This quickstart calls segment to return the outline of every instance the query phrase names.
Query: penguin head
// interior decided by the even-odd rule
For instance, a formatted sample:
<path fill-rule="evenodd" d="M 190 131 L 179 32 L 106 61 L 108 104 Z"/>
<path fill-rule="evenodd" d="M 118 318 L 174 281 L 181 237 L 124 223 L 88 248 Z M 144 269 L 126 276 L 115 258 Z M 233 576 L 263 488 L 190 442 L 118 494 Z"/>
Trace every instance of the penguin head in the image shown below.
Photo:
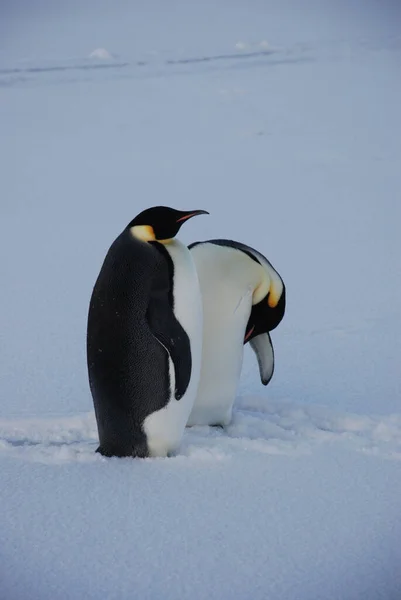
<path fill-rule="evenodd" d="M 271 293 L 270 291 L 260 302 L 252 306 L 252 308 L 245 332 L 244 340 L 244 344 L 260 334 L 270 332 L 278 326 L 284 316 L 286 301 L 286 296 L 285 287 L 283 283 L 282 292 L 276 304 L 272 302 Z"/>
<path fill-rule="evenodd" d="M 165 241 L 175 237 L 183 223 L 195 216 L 203 214 L 210 214 L 204 210 L 182 211 L 163 206 L 158 206 L 144 210 L 138 215 L 128 224 L 127 229 L 131 230 L 132 234 L 143 241 Z"/>

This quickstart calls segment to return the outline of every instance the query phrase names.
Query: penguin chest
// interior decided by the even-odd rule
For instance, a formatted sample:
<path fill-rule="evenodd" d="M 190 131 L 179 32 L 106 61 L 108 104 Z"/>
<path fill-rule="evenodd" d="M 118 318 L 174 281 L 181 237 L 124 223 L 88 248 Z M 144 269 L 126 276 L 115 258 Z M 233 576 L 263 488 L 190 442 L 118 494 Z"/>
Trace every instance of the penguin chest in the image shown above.
<path fill-rule="evenodd" d="M 213 295 L 208 296 L 210 301 L 204 302 L 204 324 L 201 375 L 195 402 L 187 425 L 202 425 L 227 424 L 231 421 L 232 409 L 242 368 L 243 356 L 243 345 L 244 333 L 251 309 L 252 303 L 252 294 L 251 290 L 245 290 L 243 295 L 237 297 L 233 304 L 231 296 L 225 303 L 217 296 L 213 302 Z"/>
<path fill-rule="evenodd" d="M 242 368 L 244 335 L 247 323 L 251 312 L 254 292 L 260 277 L 260 268 L 244 254 L 230 248 L 224 248 L 205 243 L 193 248 L 192 251 L 198 272 L 202 295 L 203 307 L 203 339 L 201 377 L 195 402 L 187 425 L 204 425 L 227 424 L 231 421 L 232 409 Z"/>

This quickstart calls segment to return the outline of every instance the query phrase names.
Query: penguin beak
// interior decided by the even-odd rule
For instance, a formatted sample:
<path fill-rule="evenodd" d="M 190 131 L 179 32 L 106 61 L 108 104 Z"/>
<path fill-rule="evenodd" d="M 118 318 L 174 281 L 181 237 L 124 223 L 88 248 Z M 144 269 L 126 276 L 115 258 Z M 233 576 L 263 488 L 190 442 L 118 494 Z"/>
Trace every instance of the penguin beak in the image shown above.
<path fill-rule="evenodd" d="M 248 341 L 253 332 L 255 328 L 255 325 L 253 325 L 246 333 L 245 337 L 244 338 L 244 344 Z"/>
<path fill-rule="evenodd" d="M 209 214 L 209 212 L 204 210 L 198 210 L 194 211 L 190 211 L 186 213 L 181 217 L 176 220 L 177 223 L 180 223 L 189 219 L 195 216 L 197 216 L 203 214 Z"/>

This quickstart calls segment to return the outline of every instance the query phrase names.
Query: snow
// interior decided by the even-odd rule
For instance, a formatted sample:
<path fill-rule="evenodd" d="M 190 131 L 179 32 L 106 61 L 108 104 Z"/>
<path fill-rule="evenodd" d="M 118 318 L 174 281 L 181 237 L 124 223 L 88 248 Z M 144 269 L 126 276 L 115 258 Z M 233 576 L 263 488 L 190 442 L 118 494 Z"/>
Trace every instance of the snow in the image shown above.
<path fill-rule="evenodd" d="M 400 6 L 397 2 L 286 0 L 187 3 L 152 0 L 140 6 L 123 0 L 60 3 L 19 0 L 1 7 L 0 30 L 1 177 L 0 182 L 1 323 L 0 332 L 0 600 L 151 599 L 360 600 L 398 600 L 401 596 L 401 510 L 401 387 L 399 361 L 401 346 L 401 223 Z M 211 238 L 231 238 L 253 246 L 269 258 L 285 280 L 288 304 L 284 320 L 272 334 L 276 360 L 275 376 L 267 388 L 261 386 L 255 358 L 247 347 L 233 422 L 226 430 L 198 427 L 187 429 L 178 454 L 170 459 L 105 459 L 94 453 L 97 438 L 85 362 L 86 313 L 92 286 L 110 242 L 141 209 L 157 204 L 210 211 L 210 216 L 189 222 L 179 235 L 184 243 Z M 88 58 L 88 48 L 108 48 L 110 60 Z"/>
<path fill-rule="evenodd" d="M 249 49 L 249 44 L 248 44 L 245 42 L 240 41 L 235 44 L 235 48 L 239 50 L 245 50 Z"/>
<path fill-rule="evenodd" d="M 112 54 L 107 50 L 104 48 L 98 48 L 94 50 L 89 54 L 89 58 L 94 58 L 104 60 L 109 60 L 113 58 Z"/>

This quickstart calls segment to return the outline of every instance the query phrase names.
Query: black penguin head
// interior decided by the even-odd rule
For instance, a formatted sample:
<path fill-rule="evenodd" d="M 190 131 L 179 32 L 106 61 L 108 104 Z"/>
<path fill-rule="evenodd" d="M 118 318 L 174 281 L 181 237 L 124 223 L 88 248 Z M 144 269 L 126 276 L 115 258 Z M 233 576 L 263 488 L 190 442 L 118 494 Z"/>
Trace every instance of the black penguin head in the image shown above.
<path fill-rule="evenodd" d="M 131 229 L 134 236 L 144 241 L 153 241 L 157 240 L 161 241 L 170 239 L 176 236 L 182 224 L 192 217 L 202 214 L 210 214 L 204 210 L 180 211 L 169 207 L 161 206 L 157 206 L 145 210 L 138 215 L 128 224 L 127 229 Z"/>
<path fill-rule="evenodd" d="M 269 332 L 276 328 L 281 321 L 284 315 L 286 302 L 286 294 L 284 284 L 283 285 L 283 289 L 280 297 L 276 305 L 273 307 L 269 305 L 269 300 L 270 292 L 258 303 L 252 306 L 252 308 L 245 332 L 244 340 L 244 344 L 260 334 Z"/>

